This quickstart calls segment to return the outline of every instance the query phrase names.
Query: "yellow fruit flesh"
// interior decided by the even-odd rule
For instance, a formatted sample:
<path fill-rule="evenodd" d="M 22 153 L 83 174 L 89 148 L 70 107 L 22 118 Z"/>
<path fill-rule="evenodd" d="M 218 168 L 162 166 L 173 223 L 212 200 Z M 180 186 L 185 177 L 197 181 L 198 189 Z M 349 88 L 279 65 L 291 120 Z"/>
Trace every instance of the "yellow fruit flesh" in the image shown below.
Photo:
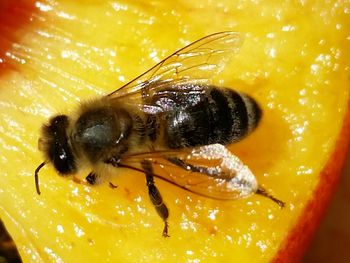
<path fill-rule="evenodd" d="M 32 15 L 32 22 L 22 27 L 17 33 L 20 37 L 6 53 L 4 60 L 17 70 L 0 75 L 0 103 L 1 157 L 0 216 L 14 239 L 24 262 L 54 261 L 59 262 L 149 262 L 153 261 L 182 262 L 218 261 L 233 262 L 267 262 L 271 260 L 313 193 L 321 170 L 331 154 L 345 115 L 349 94 L 350 18 L 350 4 L 345 1 L 287 3 L 238 1 L 179 1 L 175 3 L 162 2 L 62 1 L 35 2 L 36 10 Z M 170 238 L 165 239 L 161 235 L 163 224 L 149 201 L 144 176 L 139 173 L 121 169 L 111 181 L 119 187 L 112 190 L 107 183 L 93 187 L 83 186 L 57 175 L 52 167 L 44 167 L 40 172 L 41 196 L 36 195 L 33 174 L 35 169 L 43 160 L 36 146 L 40 127 L 53 113 L 71 113 L 80 101 L 111 92 L 150 67 L 170 53 L 203 36 L 225 30 L 241 32 L 244 41 L 239 53 L 216 81 L 252 95 L 262 106 L 264 114 L 261 124 L 253 135 L 229 148 L 251 168 L 260 183 L 274 195 L 288 204 L 283 210 L 268 199 L 258 196 L 236 201 L 217 201 L 194 195 L 161 181 L 156 182 L 170 211 Z"/>

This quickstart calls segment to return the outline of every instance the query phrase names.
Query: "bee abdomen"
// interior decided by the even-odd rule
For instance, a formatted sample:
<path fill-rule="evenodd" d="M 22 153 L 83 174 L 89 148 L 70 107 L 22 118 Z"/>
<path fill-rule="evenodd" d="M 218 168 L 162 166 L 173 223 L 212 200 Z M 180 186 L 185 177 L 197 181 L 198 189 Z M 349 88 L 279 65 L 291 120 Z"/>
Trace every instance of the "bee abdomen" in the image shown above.
<path fill-rule="evenodd" d="M 261 111 L 257 103 L 252 98 L 245 94 L 228 89 L 210 87 L 207 92 L 201 95 L 199 102 L 194 105 L 187 107 L 174 109 L 167 117 L 166 139 L 168 147 L 173 148 L 193 147 L 198 146 L 219 143 L 224 145 L 238 141 L 250 133 L 257 125 L 261 116 Z"/>

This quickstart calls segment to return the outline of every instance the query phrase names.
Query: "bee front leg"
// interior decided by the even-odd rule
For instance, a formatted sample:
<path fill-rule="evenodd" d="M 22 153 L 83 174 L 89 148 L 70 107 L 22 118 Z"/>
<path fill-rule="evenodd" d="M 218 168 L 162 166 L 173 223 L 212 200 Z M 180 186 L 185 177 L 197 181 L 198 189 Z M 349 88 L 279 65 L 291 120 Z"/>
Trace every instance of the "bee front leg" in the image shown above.
<path fill-rule="evenodd" d="M 87 182 L 91 185 L 95 185 L 97 180 L 97 176 L 94 172 L 90 172 L 86 177 L 87 178 L 85 178 Z"/>
<path fill-rule="evenodd" d="M 152 165 L 149 161 L 145 160 L 141 163 L 143 169 L 144 169 L 146 177 L 146 181 L 148 189 L 150 199 L 160 217 L 163 219 L 165 226 L 164 224 L 163 235 L 165 237 L 169 237 L 168 232 L 168 224 L 167 220 L 169 216 L 169 212 L 167 207 L 164 203 L 161 195 L 159 191 L 155 185 L 153 177 L 153 170 Z"/>
<path fill-rule="evenodd" d="M 85 178 L 85 181 L 78 177 L 74 175 L 73 176 L 73 181 L 78 184 L 86 185 L 86 181 L 89 185 L 95 185 L 97 182 L 97 176 L 94 172 L 90 172 Z"/>

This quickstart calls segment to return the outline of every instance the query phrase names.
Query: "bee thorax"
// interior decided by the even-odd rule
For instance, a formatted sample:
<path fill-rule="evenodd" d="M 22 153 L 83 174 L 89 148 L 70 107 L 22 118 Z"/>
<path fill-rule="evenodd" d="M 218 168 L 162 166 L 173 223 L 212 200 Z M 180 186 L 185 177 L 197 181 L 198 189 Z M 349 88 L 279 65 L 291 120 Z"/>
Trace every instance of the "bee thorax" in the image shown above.
<path fill-rule="evenodd" d="M 73 141 L 82 151 L 91 162 L 94 163 L 102 159 L 108 158 L 111 156 L 118 156 L 127 149 L 127 137 L 129 136 L 132 125 L 131 119 L 128 113 L 124 111 L 106 107 L 102 108 L 92 109 L 83 113 L 78 119 L 75 126 L 75 131 L 73 135 Z"/>

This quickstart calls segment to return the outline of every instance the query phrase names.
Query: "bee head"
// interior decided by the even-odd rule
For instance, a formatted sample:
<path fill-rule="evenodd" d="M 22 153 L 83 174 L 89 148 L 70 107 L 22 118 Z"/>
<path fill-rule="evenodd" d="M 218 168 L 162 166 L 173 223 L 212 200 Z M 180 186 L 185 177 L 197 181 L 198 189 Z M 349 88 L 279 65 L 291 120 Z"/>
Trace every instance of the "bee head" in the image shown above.
<path fill-rule="evenodd" d="M 42 130 L 41 136 L 38 141 L 38 147 L 40 151 L 44 152 L 47 161 L 46 161 L 39 165 L 35 172 L 35 176 L 37 191 L 39 195 L 40 193 L 38 179 L 38 172 L 47 162 L 51 162 L 54 166 L 57 171 L 60 175 L 67 175 L 75 173 L 77 169 L 74 155 L 69 142 L 67 134 L 67 130 L 69 125 L 69 118 L 65 115 L 57 115 L 50 119 L 48 124 L 43 125 Z"/>

